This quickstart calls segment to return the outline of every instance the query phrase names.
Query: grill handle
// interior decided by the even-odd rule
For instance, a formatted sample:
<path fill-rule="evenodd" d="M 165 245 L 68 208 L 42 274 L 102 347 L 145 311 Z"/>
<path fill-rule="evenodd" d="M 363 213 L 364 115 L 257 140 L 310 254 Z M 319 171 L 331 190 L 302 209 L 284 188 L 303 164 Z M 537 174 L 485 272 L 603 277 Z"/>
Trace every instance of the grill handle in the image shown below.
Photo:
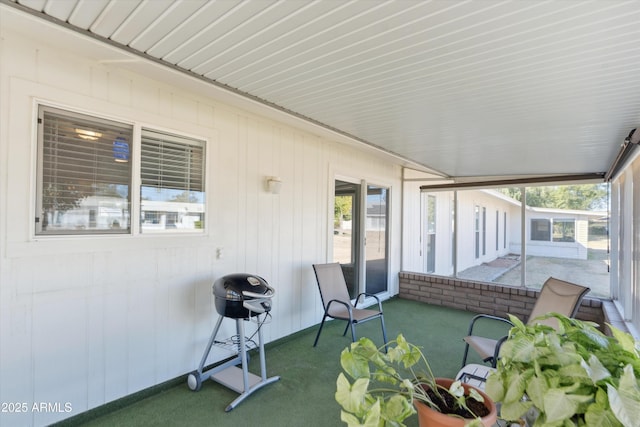
<path fill-rule="evenodd" d="M 243 296 L 259 299 L 273 298 L 275 291 L 273 288 L 269 287 L 267 293 L 263 294 L 246 291 L 242 291 Z"/>

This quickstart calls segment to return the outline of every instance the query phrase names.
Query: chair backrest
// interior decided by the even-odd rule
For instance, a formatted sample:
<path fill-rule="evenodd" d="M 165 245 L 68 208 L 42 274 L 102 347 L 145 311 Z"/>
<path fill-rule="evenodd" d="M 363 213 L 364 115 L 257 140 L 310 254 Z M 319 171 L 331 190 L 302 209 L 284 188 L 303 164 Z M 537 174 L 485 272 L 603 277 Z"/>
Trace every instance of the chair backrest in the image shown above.
<path fill-rule="evenodd" d="M 555 312 L 570 317 L 574 317 L 578 310 L 582 300 L 586 293 L 590 291 L 590 288 L 568 282 L 551 277 L 543 284 L 543 286 L 529 317 L 529 322 L 531 322 L 537 317 L 551 312 Z M 558 325 L 557 320 L 552 318 L 544 320 L 536 320 L 536 323 L 545 324 L 557 328 Z"/>
<path fill-rule="evenodd" d="M 341 266 L 339 263 L 331 263 L 327 264 L 314 264 L 313 266 L 325 310 L 327 305 L 332 300 L 337 300 L 342 301 L 348 304 L 351 304 L 351 300 L 348 291 L 347 286 Z"/>

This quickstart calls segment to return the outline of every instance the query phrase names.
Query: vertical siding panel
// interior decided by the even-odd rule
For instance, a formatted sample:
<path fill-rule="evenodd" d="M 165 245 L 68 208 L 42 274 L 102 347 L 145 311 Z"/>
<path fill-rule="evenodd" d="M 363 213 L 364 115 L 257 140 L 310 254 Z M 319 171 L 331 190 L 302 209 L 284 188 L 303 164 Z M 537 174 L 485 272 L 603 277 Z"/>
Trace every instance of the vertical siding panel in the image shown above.
<path fill-rule="evenodd" d="M 245 230 L 245 264 L 243 272 L 255 274 L 259 273 L 257 269 L 258 259 L 259 254 L 257 245 L 258 241 L 257 237 L 259 233 L 258 221 L 261 211 L 261 207 L 259 199 L 259 186 L 260 182 L 259 171 L 259 123 L 253 118 L 247 118 L 246 123 L 247 129 L 246 158 L 244 162 L 245 174 L 245 187 L 246 203 L 244 207 L 245 211 L 245 220 L 243 229 Z"/>
<path fill-rule="evenodd" d="M 256 161 L 255 167 L 256 173 L 256 197 L 257 201 L 253 208 L 256 215 L 256 233 L 254 237 L 255 254 L 256 258 L 255 271 L 263 276 L 271 286 L 275 286 L 272 261 L 274 254 L 272 244 L 275 236 L 273 228 L 274 223 L 273 212 L 273 206 L 281 194 L 272 194 L 267 191 L 265 179 L 269 176 L 277 176 L 279 172 L 274 168 L 274 127 L 261 121 L 257 125 L 257 145 L 255 149 Z"/>
<path fill-rule="evenodd" d="M 104 309 L 102 299 L 103 291 L 98 286 L 91 286 L 87 291 L 86 303 L 87 315 L 85 335 L 86 346 L 84 350 L 87 362 L 87 368 L 86 377 L 87 389 L 86 406 L 82 407 L 74 408 L 78 411 L 84 410 L 98 406 L 105 401 L 105 348 L 106 344 L 103 321 L 104 317 Z M 96 261 L 95 256 L 91 263 L 93 268 Z"/>
<path fill-rule="evenodd" d="M 305 255 L 301 258 L 299 287 L 300 297 L 301 328 L 310 326 L 317 322 L 315 312 L 318 306 L 317 296 L 319 292 L 316 285 L 312 265 L 315 261 L 321 238 L 321 219 L 324 215 L 319 203 L 322 192 L 315 192 L 311 189 L 317 188 L 319 176 L 319 167 L 318 162 L 320 157 L 319 144 L 315 138 L 307 137 L 302 145 L 304 154 L 300 161 L 303 166 L 304 175 L 302 181 L 303 188 L 302 205 L 302 225 L 300 234 L 304 249 L 300 252 Z"/>
<path fill-rule="evenodd" d="M 85 348 L 86 308 L 83 296 L 71 291 L 41 294 L 35 299 L 32 313 L 34 330 L 33 339 L 34 352 L 42 356 L 35 358 L 33 367 L 35 383 L 35 392 L 32 398 L 27 402 L 58 402 L 62 398 L 81 407 L 86 407 L 86 387 L 76 387 L 80 384 L 85 385 L 88 371 L 83 349 Z M 55 420 L 55 414 L 43 412 L 34 414 L 34 422 L 39 425 L 49 424 Z M 67 376 L 67 381 L 60 381 L 59 370 L 64 370 Z M 76 350 L 70 353 L 68 349 Z"/>
<path fill-rule="evenodd" d="M 127 374 L 128 370 L 127 361 L 127 307 L 122 304 L 123 298 L 126 298 L 126 294 L 123 290 L 124 286 L 121 284 L 117 284 L 106 292 L 103 298 L 104 304 L 104 322 L 103 320 L 105 339 L 108 345 L 105 345 L 105 367 L 104 371 L 105 379 L 105 399 L 107 402 L 118 398 L 127 393 L 126 386 L 128 381 Z"/>
<path fill-rule="evenodd" d="M 247 201 L 250 196 L 247 191 L 246 164 L 247 154 L 247 143 L 248 135 L 247 117 L 243 116 L 237 116 L 237 153 L 236 155 L 239 160 L 236 165 L 236 169 L 234 175 L 236 176 L 238 193 L 236 209 L 237 220 L 236 227 L 236 257 L 238 261 L 236 267 L 236 271 L 246 271 L 247 261 L 246 247 L 247 243 L 247 233 L 246 226 L 248 218 L 247 205 Z"/>
<path fill-rule="evenodd" d="M 280 160 L 281 175 L 283 182 L 282 190 L 279 199 L 279 254 L 279 262 L 280 270 L 278 286 L 274 308 L 274 329 L 281 331 L 288 331 L 295 330 L 294 314 L 291 308 L 295 306 L 294 282 L 294 236 L 292 227 L 294 216 L 295 182 L 294 169 L 295 165 L 293 135 L 290 129 L 279 128 L 280 150 L 281 155 Z"/>

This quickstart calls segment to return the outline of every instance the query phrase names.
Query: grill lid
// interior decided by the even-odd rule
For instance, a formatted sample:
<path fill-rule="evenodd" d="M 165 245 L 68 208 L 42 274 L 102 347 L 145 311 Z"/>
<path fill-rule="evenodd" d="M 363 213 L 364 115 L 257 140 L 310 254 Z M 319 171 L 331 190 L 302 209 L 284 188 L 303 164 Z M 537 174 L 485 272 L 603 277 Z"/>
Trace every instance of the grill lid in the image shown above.
<path fill-rule="evenodd" d="M 271 307 L 270 301 L 275 292 L 262 277 L 251 274 L 238 273 L 224 276 L 215 281 L 213 287 L 213 292 L 215 296 L 216 309 L 219 314 L 227 317 L 244 318 L 270 311 Z"/>

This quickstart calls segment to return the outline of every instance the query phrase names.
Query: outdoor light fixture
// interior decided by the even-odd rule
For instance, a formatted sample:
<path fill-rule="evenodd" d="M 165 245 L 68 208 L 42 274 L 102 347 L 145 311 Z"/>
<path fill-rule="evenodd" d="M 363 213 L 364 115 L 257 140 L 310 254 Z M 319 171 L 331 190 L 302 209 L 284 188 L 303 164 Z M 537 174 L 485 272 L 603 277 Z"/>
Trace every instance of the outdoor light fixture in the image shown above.
<path fill-rule="evenodd" d="M 267 188 L 270 193 L 275 194 L 279 194 L 281 189 L 282 182 L 280 178 L 278 177 L 272 176 L 267 178 L 266 183 L 267 181 Z"/>

